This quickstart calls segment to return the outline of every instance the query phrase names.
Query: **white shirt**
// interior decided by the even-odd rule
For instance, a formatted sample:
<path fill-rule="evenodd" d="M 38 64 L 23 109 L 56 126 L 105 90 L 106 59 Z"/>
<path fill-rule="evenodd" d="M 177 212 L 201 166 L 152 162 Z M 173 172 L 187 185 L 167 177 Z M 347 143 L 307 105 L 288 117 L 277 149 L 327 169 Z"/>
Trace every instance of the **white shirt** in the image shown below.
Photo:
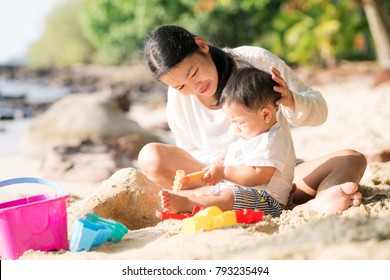
<path fill-rule="evenodd" d="M 275 171 L 271 179 L 267 185 L 255 186 L 251 186 L 254 188 L 259 188 L 264 190 L 281 204 L 286 205 L 292 186 L 295 163 L 295 153 L 291 136 L 289 124 L 279 108 L 277 115 L 278 122 L 272 126 L 270 130 L 255 137 L 249 140 L 241 138 L 230 144 L 224 162 L 224 166 L 235 166 L 239 165 L 254 166 L 270 166 L 275 167 Z"/>
<path fill-rule="evenodd" d="M 193 156 L 206 164 L 213 161 L 219 157 L 225 155 L 229 144 L 239 138 L 235 135 L 233 127 L 221 109 L 216 110 L 212 110 L 203 105 L 195 95 L 186 96 L 181 94 L 170 86 L 168 90 L 167 115 L 167 120 L 171 130 L 175 138 L 177 146 L 187 151 Z M 276 67 L 281 73 L 282 78 L 284 79 L 292 93 L 295 101 L 295 113 L 283 107 L 282 112 L 290 124 L 299 126 L 306 125 L 318 125 L 323 123 L 327 117 L 327 106 L 325 101 L 319 92 L 312 89 L 299 80 L 291 68 L 290 68 L 280 59 L 265 49 L 257 47 L 244 46 L 239 48 L 231 49 L 233 53 L 254 66 L 262 70 L 269 72 L 271 66 Z"/>

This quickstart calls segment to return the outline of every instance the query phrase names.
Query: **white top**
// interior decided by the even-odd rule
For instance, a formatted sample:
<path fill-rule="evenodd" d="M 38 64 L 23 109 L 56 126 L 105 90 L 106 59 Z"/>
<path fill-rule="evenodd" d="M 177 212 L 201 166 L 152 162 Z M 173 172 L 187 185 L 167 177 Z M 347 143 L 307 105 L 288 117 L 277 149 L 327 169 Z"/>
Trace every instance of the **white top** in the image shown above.
<path fill-rule="evenodd" d="M 235 135 L 233 127 L 221 109 L 216 110 L 212 110 L 203 105 L 195 95 L 186 96 L 181 94 L 170 86 L 168 90 L 167 115 L 167 120 L 171 130 L 175 138 L 177 146 L 187 151 L 193 156 L 206 164 L 212 162 L 219 157 L 225 155 L 229 144 L 239 138 Z M 262 70 L 269 72 L 272 65 L 279 70 L 283 79 L 284 79 L 292 93 L 295 101 L 295 113 L 285 108 L 281 108 L 284 115 L 290 124 L 299 126 L 306 125 L 318 125 L 323 123 L 327 117 L 327 106 L 325 101 L 319 92 L 312 89 L 299 80 L 293 71 L 280 59 L 265 49 L 257 47 L 244 46 L 239 48 L 231 49 L 233 53 L 243 60 Z"/>
<path fill-rule="evenodd" d="M 259 188 L 264 190 L 281 204 L 286 205 L 292 186 L 295 163 L 295 155 L 289 124 L 279 108 L 277 115 L 278 122 L 272 126 L 270 130 L 255 137 L 249 140 L 241 138 L 230 144 L 224 162 L 224 166 L 235 166 L 239 165 L 254 166 L 271 166 L 276 168 L 275 172 L 267 185 L 255 186 L 250 186 L 253 188 Z"/>

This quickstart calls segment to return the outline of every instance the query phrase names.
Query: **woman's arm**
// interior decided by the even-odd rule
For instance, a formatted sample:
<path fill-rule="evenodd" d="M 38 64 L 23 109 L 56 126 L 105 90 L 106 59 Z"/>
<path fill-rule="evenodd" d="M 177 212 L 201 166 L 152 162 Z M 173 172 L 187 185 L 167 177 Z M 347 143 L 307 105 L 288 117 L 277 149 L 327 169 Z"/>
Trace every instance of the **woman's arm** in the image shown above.
<path fill-rule="evenodd" d="M 224 179 L 238 184 L 244 186 L 248 186 L 248 187 L 261 185 L 268 184 L 275 171 L 275 167 L 269 166 L 225 166 L 224 171 Z"/>

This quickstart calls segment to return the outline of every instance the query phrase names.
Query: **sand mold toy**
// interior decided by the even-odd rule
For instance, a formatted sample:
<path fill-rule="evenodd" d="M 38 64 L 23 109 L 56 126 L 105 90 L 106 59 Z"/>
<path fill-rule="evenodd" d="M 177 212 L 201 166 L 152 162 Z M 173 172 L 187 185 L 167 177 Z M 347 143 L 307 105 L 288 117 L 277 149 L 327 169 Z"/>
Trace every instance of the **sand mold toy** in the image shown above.
<path fill-rule="evenodd" d="M 103 218 L 91 213 L 87 213 L 84 218 L 77 218 L 74 223 L 70 240 L 70 250 L 74 252 L 87 251 L 91 250 L 93 247 L 97 247 L 102 245 L 108 242 L 117 242 L 121 241 L 124 235 L 128 233 L 128 229 L 122 224 L 118 222 L 108 219 Z"/>

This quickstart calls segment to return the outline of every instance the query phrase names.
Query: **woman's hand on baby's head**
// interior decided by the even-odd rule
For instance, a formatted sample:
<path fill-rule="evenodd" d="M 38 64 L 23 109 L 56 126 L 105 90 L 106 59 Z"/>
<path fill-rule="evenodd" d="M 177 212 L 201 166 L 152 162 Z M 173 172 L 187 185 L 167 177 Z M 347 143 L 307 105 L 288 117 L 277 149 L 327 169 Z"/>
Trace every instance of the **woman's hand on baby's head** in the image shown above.
<path fill-rule="evenodd" d="M 272 74 L 272 78 L 275 82 L 279 84 L 279 86 L 275 86 L 274 89 L 276 92 L 280 93 L 281 97 L 275 102 L 277 106 L 278 105 L 282 104 L 284 107 L 288 107 L 289 108 L 293 111 L 295 111 L 295 103 L 294 98 L 291 92 L 283 78 L 282 79 L 280 72 L 274 67 L 272 65 L 270 69 Z"/>

